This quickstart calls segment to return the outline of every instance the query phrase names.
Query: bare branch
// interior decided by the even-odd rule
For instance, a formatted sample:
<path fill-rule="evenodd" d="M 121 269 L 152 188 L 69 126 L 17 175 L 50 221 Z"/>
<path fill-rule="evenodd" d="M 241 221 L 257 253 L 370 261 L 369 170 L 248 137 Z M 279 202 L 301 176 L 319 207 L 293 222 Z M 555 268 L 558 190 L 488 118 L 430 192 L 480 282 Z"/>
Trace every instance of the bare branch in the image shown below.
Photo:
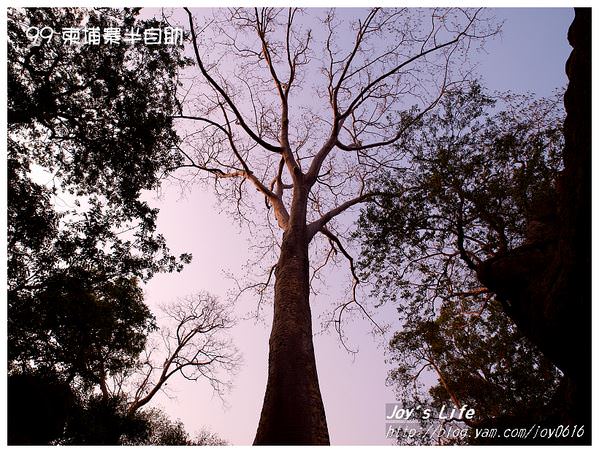
<path fill-rule="evenodd" d="M 240 111 L 230 97 L 215 79 L 211 77 L 204 65 L 200 56 L 193 17 L 191 11 L 185 7 L 184 9 L 188 15 L 192 41 L 197 64 L 202 74 L 214 89 L 222 96 L 234 113 L 240 125 L 253 140 L 265 149 L 278 153 L 282 152 L 282 149 L 278 146 L 268 143 L 256 134 L 245 121 Z"/>
<path fill-rule="evenodd" d="M 385 332 L 383 328 L 376 322 L 361 303 L 357 299 L 356 291 L 360 281 L 356 271 L 354 259 L 347 251 L 337 236 L 325 227 L 322 227 L 319 231 L 329 239 L 335 250 L 339 250 L 346 259 L 347 259 L 353 279 L 352 288 L 352 296 L 351 300 L 340 305 L 335 311 L 338 311 L 337 319 L 334 320 L 335 328 L 344 347 L 350 352 L 357 352 L 348 348 L 344 340 L 342 329 L 342 315 L 351 304 L 355 304 L 375 327 L 381 333 Z"/>
<path fill-rule="evenodd" d="M 333 218 L 355 205 L 369 200 L 378 195 L 386 195 L 381 192 L 371 192 L 369 193 L 363 194 L 351 199 L 322 215 L 319 219 L 312 222 L 308 225 L 308 238 L 311 238 Z"/>
<path fill-rule="evenodd" d="M 345 118 L 353 112 L 356 107 L 369 92 L 387 78 L 395 74 L 403 68 L 416 61 L 423 58 L 429 54 L 433 53 L 457 43 L 464 37 L 467 36 L 467 32 L 475 21 L 478 14 L 481 9 L 479 8 L 469 21 L 465 28 L 461 32 L 457 34 L 455 38 L 444 43 L 436 45 L 427 50 L 424 50 L 419 53 L 397 65 L 393 68 L 377 77 L 363 88 L 350 104 L 347 108 L 345 112 L 341 114 L 341 118 Z"/>
<path fill-rule="evenodd" d="M 228 339 L 221 338 L 222 332 L 233 326 L 233 321 L 227 308 L 219 303 L 214 297 L 206 293 L 201 293 L 163 308 L 166 314 L 176 322 L 175 335 L 172 335 L 168 329 L 163 329 L 162 338 L 168 355 L 161 366 L 154 364 L 148 352 L 142 366 L 145 370 L 143 379 L 138 385 L 128 409 L 129 413 L 133 413 L 146 404 L 160 391 L 169 379 L 177 373 L 189 380 L 197 380 L 202 377 L 208 380 L 217 394 L 221 395 L 224 390 L 229 387 L 230 376 L 239 366 L 241 359 L 236 349 Z M 221 370 L 229 375 L 224 380 L 217 375 Z M 151 378 L 156 370 L 161 371 L 155 380 Z"/>
<path fill-rule="evenodd" d="M 400 128 L 398 132 L 392 137 L 388 139 L 367 144 L 363 144 L 357 141 L 350 145 L 345 145 L 338 140 L 335 142 L 335 146 L 346 151 L 358 151 L 390 145 L 400 140 L 410 128 L 416 124 L 429 112 L 435 108 L 444 95 L 446 88 L 445 80 L 438 96 L 426 108 L 421 111 L 408 122 Z"/>

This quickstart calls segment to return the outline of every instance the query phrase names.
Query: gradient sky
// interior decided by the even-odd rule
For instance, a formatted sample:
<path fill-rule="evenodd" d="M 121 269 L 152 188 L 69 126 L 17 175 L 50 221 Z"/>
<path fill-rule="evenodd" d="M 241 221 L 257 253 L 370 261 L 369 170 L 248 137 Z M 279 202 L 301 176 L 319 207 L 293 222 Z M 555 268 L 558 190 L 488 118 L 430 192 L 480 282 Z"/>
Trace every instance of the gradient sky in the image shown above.
<path fill-rule="evenodd" d="M 237 274 L 244 272 L 242 265 L 249 257 L 247 250 L 251 239 L 247 231 L 238 228 L 222 211 L 212 194 L 197 187 L 182 196 L 177 185 L 163 187 L 161 197 L 152 201 L 153 206 L 160 208 L 159 226 L 173 252 L 192 252 L 195 259 L 182 273 L 156 276 L 145 288 L 148 303 L 153 307 L 200 290 L 206 290 L 224 299 L 234 283 L 225 277 L 225 270 Z M 319 377 L 332 444 L 389 444 L 384 435 L 384 419 L 385 403 L 394 402 L 393 390 L 384 386 L 388 368 L 385 362 L 384 346 L 389 338 L 374 338 L 369 333 L 372 327 L 365 321 L 358 319 L 346 325 L 350 343 L 360 348 L 359 354 L 352 356 L 344 350 L 334 332 L 316 335 L 314 339 Z M 540 96 L 549 95 L 556 88 L 566 85 L 564 66 L 570 51 L 565 35 L 573 17 L 572 9 L 510 9 L 495 9 L 497 21 L 505 20 L 502 34 L 487 43 L 486 54 L 478 54 L 474 59 L 483 82 L 490 90 L 511 90 L 515 92 L 533 92 Z M 234 390 L 225 396 L 227 406 L 213 395 L 209 384 L 200 381 L 196 383 L 177 379 L 168 383 L 175 399 L 160 395 L 153 404 L 165 409 L 171 417 L 181 419 L 192 434 L 204 426 L 235 445 L 251 444 L 257 426 L 266 384 L 271 305 L 265 310 L 265 322 L 241 321 L 232 332 L 234 340 L 244 357 L 244 364 L 236 378 Z M 333 271 L 328 274 L 330 289 L 312 300 L 315 330 L 319 330 L 318 315 L 331 307 L 339 296 L 338 279 L 343 279 L 345 274 Z M 389 305 L 375 313 L 376 318 L 392 324 L 395 320 L 395 309 Z M 249 297 L 241 300 L 237 309 L 240 316 L 255 308 L 256 301 Z"/>

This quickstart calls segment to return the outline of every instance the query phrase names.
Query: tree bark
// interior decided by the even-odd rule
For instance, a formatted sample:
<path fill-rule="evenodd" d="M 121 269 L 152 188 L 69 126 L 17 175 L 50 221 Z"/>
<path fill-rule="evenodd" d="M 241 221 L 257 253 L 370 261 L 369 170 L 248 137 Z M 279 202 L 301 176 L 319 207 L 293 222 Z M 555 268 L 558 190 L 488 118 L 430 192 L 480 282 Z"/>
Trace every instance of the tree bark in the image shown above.
<path fill-rule="evenodd" d="M 307 198 L 307 191 L 300 188 L 293 199 L 289 226 L 283 234 L 281 250 L 275 273 L 274 317 L 269 343 L 269 365 L 267 386 L 260 420 L 254 445 L 329 445 L 329 437 L 325 414 L 319 386 L 313 345 L 311 311 L 309 301 L 309 259 L 308 254 L 309 238 L 307 232 L 305 209 Z"/>
<path fill-rule="evenodd" d="M 591 14 L 590 8 L 578 8 L 567 36 L 573 49 L 565 68 L 570 82 L 564 100 L 567 115 L 564 125 L 565 146 L 563 155 L 564 169 L 557 183 L 554 196 L 554 219 L 545 230 L 554 232 L 544 237 L 528 237 L 527 244 L 484 262 L 478 269 L 478 279 L 497 295 L 507 313 L 520 329 L 565 374 L 558 399 L 553 404 L 561 406 L 556 417 L 560 423 L 585 424 L 585 437 L 571 439 L 571 443 L 590 443 L 591 397 Z"/>

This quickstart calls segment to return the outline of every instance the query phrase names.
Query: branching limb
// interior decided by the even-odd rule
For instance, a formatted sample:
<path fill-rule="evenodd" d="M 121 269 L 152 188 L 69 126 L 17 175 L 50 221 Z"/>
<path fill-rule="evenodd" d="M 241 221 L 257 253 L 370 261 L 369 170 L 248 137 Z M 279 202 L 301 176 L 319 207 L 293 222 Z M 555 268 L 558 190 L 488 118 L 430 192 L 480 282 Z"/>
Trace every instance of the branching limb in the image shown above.
<path fill-rule="evenodd" d="M 385 193 L 379 192 L 370 192 L 365 194 L 362 194 L 348 201 L 325 213 L 319 219 L 312 222 L 308 225 L 308 238 L 312 238 L 317 232 L 321 231 L 330 220 L 342 213 L 354 205 L 367 201 L 378 195 L 386 195 Z"/>
<path fill-rule="evenodd" d="M 351 67 L 359 55 L 365 52 L 367 35 L 380 32 L 388 22 L 401 13 L 393 13 L 377 22 L 374 17 L 380 12 L 376 8 L 371 11 L 363 22 L 359 22 L 353 47 L 345 59 L 335 59 L 330 43 L 333 35 L 332 15 L 324 22 L 328 27 L 328 36 L 326 44 L 329 60 L 327 71 L 328 79 L 329 99 L 333 112 L 333 118 L 329 139 L 318 151 L 307 174 L 309 182 L 313 183 L 318 174 L 323 163 L 334 147 L 349 151 L 361 151 L 369 149 L 377 149 L 396 143 L 404 137 L 407 130 L 419 121 L 422 117 L 435 108 L 450 84 L 448 81 L 451 57 L 458 49 L 461 42 L 476 38 L 484 38 L 494 33 L 476 35 L 473 30 L 477 22 L 480 9 L 471 14 L 461 10 L 466 20 L 461 30 L 450 30 L 454 37 L 443 42 L 437 42 L 437 35 L 443 27 L 433 21 L 431 32 L 422 40 L 416 37 L 401 38 L 400 43 L 388 49 L 380 55 L 374 55 L 357 64 L 357 68 Z M 402 87 L 396 79 L 400 77 L 409 80 L 412 75 L 409 68 L 419 62 L 428 63 L 430 56 L 443 54 L 445 59 L 444 67 L 437 71 L 443 76 L 438 96 L 430 102 L 413 118 L 398 130 L 391 124 L 383 124 L 382 118 L 388 113 L 394 110 L 400 98 L 420 97 L 411 92 L 412 83 L 406 81 Z M 366 107 L 356 132 L 363 133 L 368 140 L 354 138 L 354 143 L 346 145 L 340 137 L 346 119 L 355 118 L 356 110 Z M 421 45 L 411 51 L 412 57 L 406 57 L 400 48 L 405 40 L 407 47 L 420 41 Z M 339 106 L 339 96 L 341 92 L 352 98 L 344 109 Z M 334 66 L 343 62 L 342 68 L 335 71 Z M 386 67 L 386 62 L 391 62 L 391 67 Z M 402 60 L 395 62 L 390 61 L 394 58 Z M 378 65 L 380 73 L 375 75 Z"/>
<path fill-rule="evenodd" d="M 270 186 L 270 190 L 274 192 L 281 200 L 282 198 L 284 190 L 293 188 L 293 185 L 289 184 L 284 184 L 282 179 L 283 171 L 285 167 L 285 160 L 282 158 L 279 163 L 277 173 L 275 177 L 272 181 Z"/>
<path fill-rule="evenodd" d="M 192 43 L 197 64 L 203 76 L 209 83 L 222 97 L 234 113 L 239 124 L 243 129 L 254 141 L 267 150 L 278 153 L 282 152 L 282 148 L 267 142 L 255 133 L 245 121 L 241 113 L 231 98 L 219 83 L 210 75 L 203 62 L 199 51 L 193 16 L 189 8 L 183 8 L 187 12 L 189 23 Z"/>
<path fill-rule="evenodd" d="M 222 392 L 230 385 L 230 374 L 235 372 L 242 359 L 230 341 L 220 337 L 223 331 L 233 327 L 233 321 L 227 308 L 223 306 L 211 295 L 203 293 L 185 299 L 177 304 L 165 307 L 164 311 L 177 323 L 174 335 L 167 329 L 163 330 L 163 340 L 167 354 L 162 366 L 155 365 L 148 354 L 143 365 L 146 370 L 143 378 L 134 394 L 134 399 L 129 405 L 128 411 L 132 414 L 151 400 L 163 387 L 170 378 L 176 374 L 180 374 L 187 380 L 197 380 L 202 377 L 208 379 L 216 393 L 222 396 Z M 217 375 L 224 370 L 228 375 L 224 380 Z M 160 369 L 158 377 L 154 380 L 151 376 Z"/>
<path fill-rule="evenodd" d="M 256 320 L 259 316 L 262 305 L 267 295 L 267 291 L 271 284 L 276 268 L 276 263 L 270 267 L 267 275 L 266 280 L 242 285 L 235 276 L 231 276 L 236 282 L 238 288 L 233 298 L 233 303 L 237 303 L 241 296 L 248 291 L 254 291 L 258 296 L 258 300 L 255 315 Z"/>
<path fill-rule="evenodd" d="M 355 265 L 355 261 L 349 252 L 345 248 L 338 237 L 332 232 L 330 230 L 323 226 L 319 231 L 328 238 L 335 252 L 338 250 L 348 261 L 353 280 L 352 285 L 352 293 L 351 300 L 342 304 L 335 309 L 337 316 L 334 320 L 335 330 L 337 331 L 340 341 L 349 352 L 355 353 L 358 352 L 350 349 L 345 342 L 342 330 L 342 317 L 344 313 L 350 305 L 355 304 L 376 328 L 381 333 L 385 332 L 383 328 L 376 322 L 361 303 L 357 300 L 357 288 L 360 282 Z"/>
<path fill-rule="evenodd" d="M 291 73 L 287 82 L 283 83 L 280 79 L 277 73 L 266 37 L 266 33 L 268 26 L 269 16 L 264 7 L 259 14 L 258 8 L 254 8 L 255 16 L 256 28 L 262 47 L 262 53 L 267 64 L 269 71 L 278 93 L 281 105 L 279 139 L 281 147 L 280 149 L 293 180 L 297 182 L 303 175 L 299 166 L 292 152 L 289 137 L 289 109 L 288 98 L 289 90 L 295 76 L 295 64 L 291 59 L 290 38 L 292 21 L 294 13 L 289 13 L 286 37 L 286 50 L 291 69 Z"/>
<path fill-rule="evenodd" d="M 233 154 L 241 167 L 241 169 L 233 171 L 226 172 L 221 169 L 198 164 L 191 156 L 178 146 L 178 150 L 187 159 L 188 163 L 179 165 L 175 168 L 194 168 L 198 170 L 210 173 L 219 178 L 230 178 L 239 177 L 244 178 L 251 182 L 266 198 L 270 204 L 274 207 L 276 216 L 280 227 L 285 229 L 287 226 L 289 215 L 281 197 L 266 186 L 252 171 L 247 161 L 241 153 L 236 144 L 234 137 L 230 118 L 222 101 L 219 101 L 217 105 L 220 109 L 224 120 L 224 124 L 220 124 L 207 118 L 187 115 L 181 115 L 176 118 L 189 119 L 207 123 L 220 131 L 225 135 Z"/>
<path fill-rule="evenodd" d="M 419 122 L 425 115 L 436 107 L 443 96 L 447 87 L 446 84 L 440 91 L 438 96 L 426 108 L 421 111 L 408 122 L 402 126 L 396 134 L 390 138 L 385 140 L 364 144 L 357 140 L 350 145 L 346 145 L 337 139 L 334 146 L 345 151 L 361 151 L 391 145 L 399 141 L 409 129 Z"/>
<path fill-rule="evenodd" d="M 368 93 L 386 79 L 397 73 L 403 68 L 418 60 L 423 59 L 429 54 L 437 52 L 443 49 L 458 43 L 463 38 L 468 36 L 468 31 L 476 21 L 477 16 L 481 9 L 480 7 L 469 20 L 468 24 L 454 38 L 441 44 L 434 45 L 434 46 L 415 55 L 375 78 L 362 89 L 349 105 L 345 111 L 341 114 L 341 118 L 344 118 L 350 115 L 360 103 L 362 103 L 364 98 L 368 96 Z"/>
<path fill-rule="evenodd" d="M 332 92 L 332 103 L 334 110 L 335 119 L 340 119 L 347 116 L 347 114 L 341 114 L 338 109 L 338 95 L 343 83 L 346 79 L 347 74 L 355 57 L 356 57 L 369 27 L 375 16 L 381 8 L 373 8 L 366 17 L 363 23 L 359 22 L 359 27 L 353 47 L 348 58 L 347 59 L 340 76 Z"/>

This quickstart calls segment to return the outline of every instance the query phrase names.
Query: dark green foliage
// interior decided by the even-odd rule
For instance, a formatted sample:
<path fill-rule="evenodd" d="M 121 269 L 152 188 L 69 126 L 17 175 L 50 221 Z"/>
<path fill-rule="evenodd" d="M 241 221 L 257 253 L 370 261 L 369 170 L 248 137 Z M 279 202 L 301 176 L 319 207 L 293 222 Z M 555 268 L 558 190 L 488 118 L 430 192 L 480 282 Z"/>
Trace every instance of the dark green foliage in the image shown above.
<path fill-rule="evenodd" d="M 148 434 L 148 426 L 137 414 L 129 415 L 122 400 L 115 398 L 106 399 L 101 397 L 93 396 L 81 402 L 71 414 L 66 425 L 65 434 L 55 441 L 60 444 L 73 445 L 117 445 L 122 443 L 122 437 L 126 436 L 130 438 L 145 438 Z"/>
<path fill-rule="evenodd" d="M 62 381 L 59 375 L 37 373 L 33 374 L 17 374 L 8 377 L 8 445 L 45 445 L 49 444 L 70 445 L 227 445 L 216 434 L 203 430 L 195 438 L 189 435 L 180 421 L 172 421 L 159 409 L 151 409 L 129 413 L 125 399 L 117 397 L 105 398 L 76 391 Z"/>
<path fill-rule="evenodd" d="M 156 21 L 136 20 L 137 10 L 88 9 L 9 9 L 8 34 L 9 39 L 8 88 L 9 152 L 9 211 L 9 239 L 14 247 L 19 240 L 29 246 L 40 225 L 32 225 L 29 234 L 22 229 L 12 230 L 27 203 L 18 196 L 35 187 L 38 209 L 48 214 L 49 194 L 58 192 L 90 197 L 86 222 L 72 226 L 91 242 L 98 233 L 99 251 L 114 246 L 114 255 L 125 264 L 117 273 L 133 273 L 146 279 L 155 271 L 180 269 L 180 263 L 169 255 L 163 238 L 155 233 L 156 211 L 138 199 L 142 190 L 155 188 L 166 171 L 178 163 L 179 155 L 174 149 L 178 140 L 172 125 L 172 115 L 176 110 L 177 70 L 188 63 L 181 55 L 182 49 L 174 45 L 131 46 L 124 43 L 76 46 L 64 44 L 59 36 L 34 47 L 25 32 L 29 26 L 51 26 L 54 30 L 80 26 L 85 18 L 88 26 L 153 27 L 161 25 Z M 39 165 L 52 174 L 52 192 L 30 181 L 30 172 Z M 133 226 L 129 241 L 117 241 L 114 230 Z M 133 253 L 134 249 L 142 253 L 137 258 Z"/>
<path fill-rule="evenodd" d="M 398 151 L 404 155 L 405 167 L 388 173 L 380 183 L 379 191 L 397 195 L 383 198 L 362 212 L 357 235 L 363 242 L 361 265 L 364 275 L 374 279 L 378 289 L 386 298 L 395 299 L 398 295 L 404 300 L 402 307 L 415 306 L 417 311 L 443 301 L 453 293 L 480 286 L 472 269 L 481 260 L 522 243 L 528 228 L 535 227 L 530 217 L 539 216 L 544 199 L 550 198 L 554 192 L 553 185 L 561 165 L 559 156 L 563 143 L 561 128 L 562 112 L 559 98 L 533 101 L 530 96 L 504 95 L 492 98 L 476 84 L 467 89 L 448 93 L 437 112 L 418 125 Z"/>
<path fill-rule="evenodd" d="M 227 442 L 222 439 L 215 434 L 203 429 L 193 437 L 185 430 L 182 422 L 178 420 L 174 421 L 170 420 L 162 411 L 155 409 L 149 409 L 139 413 L 138 416 L 146 424 L 146 432 L 145 437 L 136 438 L 127 438 L 122 441 L 125 445 L 131 445 L 198 446 L 218 446 L 227 445 Z"/>
<path fill-rule="evenodd" d="M 493 97 L 485 93 L 479 85 L 474 84 L 466 89 L 449 92 L 435 113 L 424 119 L 398 149 L 405 161 L 405 167 L 388 172 L 377 189 L 397 196 L 382 197 L 362 212 L 357 237 L 361 238 L 363 246 L 360 264 L 363 276 L 370 279 L 382 300 L 396 300 L 403 325 L 390 344 L 394 367 L 388 378 L 406 406 L 440 407 L 467 404 L 476 410 L 475 423 L 487 425 L 500 418 L 526 416 L 548 405 L 556 391 L 560 375 L 556 368 L 519 332 L 490 292 L 478 281 L 477 268 L 482 261 L 518 246 L 534 237 L 549 239 L 556 233 L 547 227 L 556 213 L 550 208 L 561 163 L 560 154 L 563 147 L 561 102 L 560 98 L 535 100 L 530 96 L 500 95 Z M 419 442 L 436 442 L 429 438 Z"/>
<path fill-rule="evenodd" d="M 21 10 L 10 9 L 8 24 L 8 256 L 9 360 L 12 368 L 58 366 L 71 380 L 74 373 L 92 380 L 100 361 L 105 373 L 124 366 L 138 354 L 152 325 L 152 318 L 141 297 L 137 279 L 149 279 L 155 272 L 179 270 L 191 257 L 183 254 L 179 260 L 170 254 L 163 237 L 155 232 L 157 211 L 138 199 L 142 190 L 157 187 L 163 173 L 178 161 L 173 148 L 178 142 L 171 118 L 175 107 L 176 73 L 186 62 L 178 46 L 108 45 L 67 45 L 60 38 L 60 30 L 66 27 L 94 26 L 153 27 L 160 25 L 156 20 L 141 21 L 136 18 L 138 10 L 29 8 Z M 26 34 L 28 26 L 49 27 L 58 32 L 52 40 L 34 46 Z M 68 193 L 78 196 L 68 209 L 58 209 L 56 203 Z M 39 173 L 52 184 L 41 184 Z"/>
<path fill-rule="evenodd" d="M 64 435 L 57 442 L 63 445 L 152 445 L 175 446 L 210 445 L 222 445 L 227 444 L 215 434 L 203 431 L 195 438 L 187 433 L 181 421 L 171 421 L 168 416 L 158 409 L 151 409 L 130 413 L 124 400 L 114 397 L 107 400 L 97 397 L 93 397 L 81 402 L 77 409 L 70 415 Z"/>
<path fill-rule="evenodd" d="M 8 366 L 13 394 L 8 416 L 13 422 L 10 437 L 17 443 L 46 443 L 64 440 L 63 429 L 90 421 L 98 432 L 79 431 L 87 443 L 117 443 L 124 432 L 134 432 L 138 426 L 116 410 L 123 403 L 95 397 L 93 391 L 111 375 L 132 367 L 145 345 L 148 333 L 155 328 L 152 314 L 144 302 L 139 282 L 150 278 L 156 272 L 180 270 L 192 257 L 171 255 L 162 236 L 156 232 L 157 211 L 140 199 L 142 191 L 158 187 L 164 174 L 178 162 L 177 139 L 171 119 L 176 110 L 177 70 L 189 63 L 182 56 L 182 46 L 166 45 L 149 46 L 124 44 L 64 45 L 59 32 L 65 27 L 140 27 L 164 27 L 156 20 L 138 20 L 138 9 L 29 8 L 8 10 L 8 156 L 7 165 L 8 187 Z M 29 420 L 40 427 L 39 434 L 18 438 L 24 432 L 19 401 L 28 402 L 30 412 L 37 415 Z M 35 46 L 26 34 L 29 26 L 50 27 L 57 32 L 52 39 Z"/>
<path fill-rule="evenodd" d="M 7 403 L 8 419 L 7 440 L 9 445 L 41 445 L 48 444 L 62 435 L 68 418 L 76 403 L 76 397 L 69 385 L 63 382 L 60 377 L 53 373 L 47 373 L 37 372 L 36 374 L 22 375 L 9 375 L 7 383 Z"/>
<path fill-rule="evenodd" d="M 128 441 L 140 445 L 146 444 L 155 445 L 172 445 L 181 446 L 192 445 L 192 442 L 181 421 L 172 421 L 160 411 L 155 409 L 146 411 L 140 414 L 144 419 L 148 427 L 148 436 L 144 439 L 132 439 Z"/>
<path fill-rule="evenodd" d="M 29 26 L 51 26 L 55 31 L 68 27 L 81 27 L 85 18 L 87 27 L 121 26 L 125 30 L 134 26 L 141 29 L 165 25 L 153 20 L 140 22 L 136 17 L 138 10 L 88 9 L 57 9 L 31 8 L 23 10 L 9 10 L 8 35 L 9 40 L 8 61 L 8 121 L 12 133 L 17 127 L 27 141 L 27 153 L 37 163 L 55 171 L 69 190 L 78 194 L 99 193 L 112 202 L 136 201 L 140 190 L 156 187 L 162 172 L 178 162 L 178 153 L 172 151 L 178 140 L 172 125 L 172 114 L 176 109 L 176 72 L 187 63 L 181 56 L 181 48 L 173 45 L 129 45 L 125 43 L 75 46 L 63 43 L 59 35 L 34 47 L 25 32 Z M 140 206 L 122 204 L 126 213 L 135 215 Z"/>
<path fill-rule="evenodd" d="M 105 281 L 94 281 L 95 275 L 80 269 L 68 268 L 68 275 L 60 274 L 51 275 L 44 283 L 44 287 L 32 297 L 20 299 L 11 305 L 9 337 L 10 343 L 9 359 L 14 360 L 13 367 L 33 364 L 37 367 L 55 367 L 63 372 L 69 382 L 76 376 L 91 385 L 97 384 L 107 375 L 132 366 L 138 354 L 144 349 L 147 335 L 154 327 L 154 317 L 144 303 L 142 292 L 135 281 L 121 278 Z"/>
<path fill-rule="evenodd" d="M 475 409 L 476 414 L 468 426 L 491 427 L 500 421 L 513 420 L 508 426 L 515 427 L 534 414 L 542 414 L 550 403 L 559 385 L 561 374 L 550 361 L 543 357 L 534 346 L 519 333 L 514 325 L 505 314 L 498 302 L 492 301 L 481 314 L 469 312 L 464 307 L 457 304 L 444 304 L 437 319 L 429 321 L 421 318 L 407 322 L 402 330 L 396 333 L 390 344 L 392 369 L 388 378 L 390 385 L 396 388 L 398 397 L 405 407 L 423 407 L 438 410 L 444 405 L 458 408 L 465 404 Z M 419 440 L 426 444 L 439 442 L 434 436 Z M 427 376 L 429 382 L 436 383 L 426 391 Z M 438 423 L 434 416 L 428 423 Z"/>

